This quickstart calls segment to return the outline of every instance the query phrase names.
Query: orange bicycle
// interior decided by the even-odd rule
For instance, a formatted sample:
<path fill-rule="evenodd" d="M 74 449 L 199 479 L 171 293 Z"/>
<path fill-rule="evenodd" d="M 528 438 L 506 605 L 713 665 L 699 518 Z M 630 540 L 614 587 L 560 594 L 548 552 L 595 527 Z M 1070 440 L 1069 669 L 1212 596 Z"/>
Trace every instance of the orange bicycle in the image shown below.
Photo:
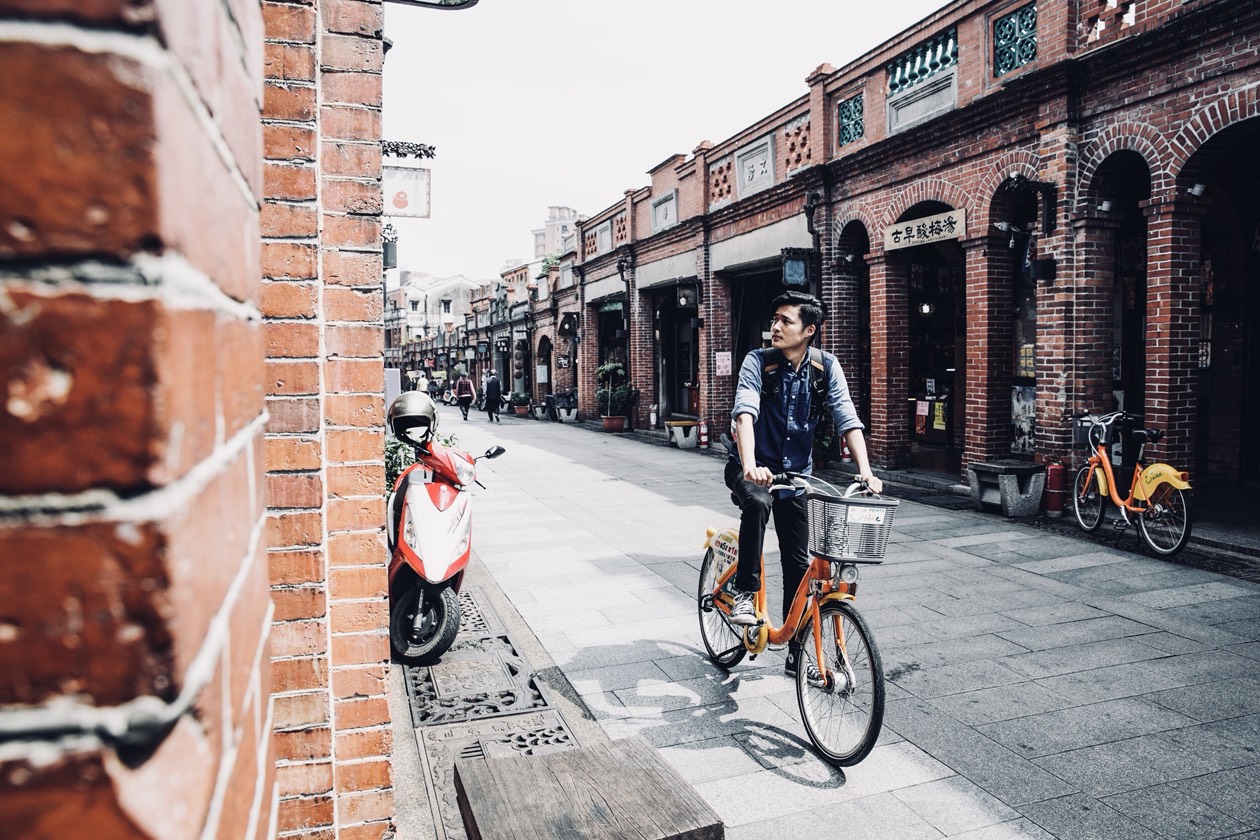
<path fill-rule="evenodd" d="M 1135 429 L 1130 432 L 1132 441 L 1138 445 L 1138 453 L 1127 497 L 1120 498 L 1108 451 L 1119 439 L 1120 429 L 1126 422 L 1141 420 L 1140 415 L 1118 411 L 1100 415 L 1073 414 L 1077 430 L 1082 430 L 1091 452 L 1088 462 L 1076 472 L 1073 493 L 1073 508 L 1079 526 L 1089 533 L 1097 530 L 1102 523 L 1104 499 L 1109 499 L 1120 512 L 1115 528 L 1125 530 L 1135 521 L 1144 542 L 1157 554 L 1168 556 L 1180 552 L 1190 539 L 1192 524 L 1190 508 L 1188 474 L 1165 463 L 1144 464 L 1145 446 L 1160 441 L 1163 431 L 1156 429 Z"/>
<path fill-rule="evenodd" d="M 729 622 L 738 556 L 738 529 L 708 529 L 699 582 L 698 601 L 701 635 L 711 661 L 728 670 L 750 653 L 754 658 L 772 644 L 782 646 L 794 638 L 802 643 L 796 678 L 797 700 L 807 734 L 820 753 L 832 764 L 848 767 L 864 759 L 876 743 L 883 717 L 885 690 L 881 659 L 868 625 L 855 607 L 859 564 L 882 563 L 898 500 L 853 495 L 863 485 L 853 484 L 842 494 L 826 481 L 810 476 L 835 492 L 817 491 L 799 472 L 776 475 L 772 489 L 805 489 L 809 516 L 809 551 L 812 559 L 781 627 L 772 626 L 768 617 L 763 555 L 762 585 L 755 597 L 756 624 L 742 628 Z"/>

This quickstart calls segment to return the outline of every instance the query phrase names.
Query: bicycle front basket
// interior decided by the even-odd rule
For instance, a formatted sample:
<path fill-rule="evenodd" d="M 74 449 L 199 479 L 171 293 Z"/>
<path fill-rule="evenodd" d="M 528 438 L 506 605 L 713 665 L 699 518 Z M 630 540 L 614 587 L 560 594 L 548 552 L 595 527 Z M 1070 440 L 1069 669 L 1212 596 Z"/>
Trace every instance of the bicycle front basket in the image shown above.
<path fill-rule="evenodd" d="M 867 497 L 841 497 L 811 490 L 807 495 L 810 525 L 809 534 L 809 549 L 811 554 L 830 561 L 879 563 L 884 558 L 898 500 Z"/>

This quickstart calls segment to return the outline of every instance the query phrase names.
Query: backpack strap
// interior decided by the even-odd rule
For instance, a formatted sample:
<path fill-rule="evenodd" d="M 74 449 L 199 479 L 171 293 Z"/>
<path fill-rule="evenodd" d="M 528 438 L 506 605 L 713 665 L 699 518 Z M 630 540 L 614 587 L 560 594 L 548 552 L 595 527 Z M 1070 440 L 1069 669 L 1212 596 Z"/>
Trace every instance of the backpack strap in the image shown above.
<path fill-rule="evenodd" d="M 830 386 L 830 370 L 820 349 L 810 346 L 807 357 L 810 368 L 810 391 L 811 395 L 810 414 L 812 421 L 820 418 L 826 405 Z M 782 353 L 774 348 L 769 348 L 763 351 L 762 364 L 762 387 L 761 396 L 764 401 L 778 394 L 781 377 Z"/>

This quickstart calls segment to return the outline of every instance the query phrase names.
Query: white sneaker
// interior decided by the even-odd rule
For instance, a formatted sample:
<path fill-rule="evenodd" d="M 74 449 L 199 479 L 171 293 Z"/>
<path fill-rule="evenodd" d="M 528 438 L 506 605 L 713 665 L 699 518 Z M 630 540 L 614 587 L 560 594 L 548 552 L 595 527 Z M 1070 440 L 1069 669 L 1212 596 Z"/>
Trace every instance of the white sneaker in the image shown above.
<path fill-rule="evenodd" d="M 732 625 L 751 626 L 756 624 L 756 619 L 753 593 L 736 590 L 733 605 L 730 612 L 729 620 Z"/>

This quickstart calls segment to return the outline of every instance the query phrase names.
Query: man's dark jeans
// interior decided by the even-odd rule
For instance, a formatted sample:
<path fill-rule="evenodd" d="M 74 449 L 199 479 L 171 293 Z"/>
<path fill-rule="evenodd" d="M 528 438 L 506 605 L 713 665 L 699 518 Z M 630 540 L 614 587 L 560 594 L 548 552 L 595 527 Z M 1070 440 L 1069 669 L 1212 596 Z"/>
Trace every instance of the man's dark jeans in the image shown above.
<path fill-rule="evenodd" d="M 779 544 L 784 581 L 783 614 L 787 615 L 796 592 L 809 566 L 808 547 L 808 513 L 806 497 L 802 495 L 780 499 L 774 498 L 768 490 L 744 479 L 742 467 L 737 460 L 731 459 L 726 463 L 725 482 L 732 492 L 741 510 L 739 537 L 739 559 L 735 582 L 736 587 L 747 592 L 756 592 L 760 587 L 761 557 L 767 524 L 772 511 Z"/>

